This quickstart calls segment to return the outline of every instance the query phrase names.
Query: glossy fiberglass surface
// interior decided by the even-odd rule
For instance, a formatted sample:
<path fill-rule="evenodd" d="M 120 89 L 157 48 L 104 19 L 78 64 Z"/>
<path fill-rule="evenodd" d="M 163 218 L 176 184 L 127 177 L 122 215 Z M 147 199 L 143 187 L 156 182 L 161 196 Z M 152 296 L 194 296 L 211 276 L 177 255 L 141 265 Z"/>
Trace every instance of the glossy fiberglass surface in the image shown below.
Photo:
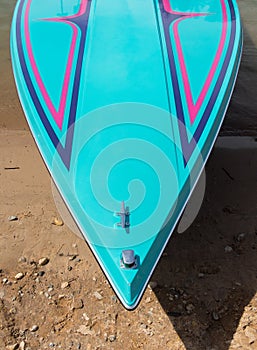
<path fill-rule="evenodd" d="M 235 1 L 230 0 L 174 1 L 162 0 L 158 1 L 134 0 L 125 1 L 83 0 L 19 0 L 14 13 L 11 37 L 12 62 L 16 83 L 25 114 L 40 151 L 51 174 L 69 209 L 116 292 L 125 306 L 130 309 L 136 305 L 199 176 L 221 124 L 231 94 L 239 63 L 241 50 L 241 29 L 238 11 Z M 122 266 L 122 251 L 133 249 L 137 262 L 133 269 Z M 118 224 L 125 218 L 127 225 L 123 227 Z M 122 205 L 126 213 L 120 214 Z"/>

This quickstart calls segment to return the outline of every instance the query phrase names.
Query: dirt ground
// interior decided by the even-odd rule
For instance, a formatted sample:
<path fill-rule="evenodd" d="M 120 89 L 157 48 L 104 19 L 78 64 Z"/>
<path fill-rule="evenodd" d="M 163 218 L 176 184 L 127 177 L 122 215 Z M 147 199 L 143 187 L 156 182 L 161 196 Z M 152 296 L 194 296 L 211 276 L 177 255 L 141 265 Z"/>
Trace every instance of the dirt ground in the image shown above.
<path fill-rule="evenodd" d="M 180 234 L 174 232 L 138 308 L 133 311 L 126 311 L 117 299 L 86 244 L 69 230 L 66 225 L 60 226 L 53 224 L 54 218 L 60 218 L 53 199 L 50 178 L 29 131 L 19 104 L 12 76 L 8 46 L 11 11 L 7 4 L 14 6 L 15 1 L 0 0 L 0 29 L 1 33 L 0 48 L 0 259 L 0 350 L 89 349 L 144 349 L 148 350 L 163 349 L 210 350 L 257 349 L 257 146 L 256 99 L 256 66 L 252 66 L 253 58 L 257 58 L 254 25 L 256 5 L 250 14 L 240 1 L 243 19 L 250 19 L 246 24 L 243 59 L 235 91 L 221 135 L 249 135 L 252 137 L 220 138 L 208 162 L 206 169 L 207 180 L 205 198 L 197 218 L 188 230 Z M 248 0 L 244 2 L 254 4 L 256 0 Z"/>
<path fill-rule="evenodd" d="M 256 257 L 257 241 L 257 142 L 252 138 L 239 138 L 241 149 L 224 148 L 224 138 L 220 139 L 206 167 L 207 181 L 205 198 L 199 214 L 192 226 L 182 234 L 174 233 L 152 278 L 151 287 L 148 287 L 138 308 L 134 311 L 126 311 L 117 299 L 85 243 L 64 226 L 53 225 L 53 220 L 59 216 L 53 200 L 50 179 L 29 131 L 1 129 L 0 134 L 1 167 L 0 172 L 0 252 L 0 349 L 6 349 L 100 349 L 179 349 L 198 350 L 257 349 L 257 261 Z M 228 146 L 233 146 L 232 137 L 225 140 Z"/>

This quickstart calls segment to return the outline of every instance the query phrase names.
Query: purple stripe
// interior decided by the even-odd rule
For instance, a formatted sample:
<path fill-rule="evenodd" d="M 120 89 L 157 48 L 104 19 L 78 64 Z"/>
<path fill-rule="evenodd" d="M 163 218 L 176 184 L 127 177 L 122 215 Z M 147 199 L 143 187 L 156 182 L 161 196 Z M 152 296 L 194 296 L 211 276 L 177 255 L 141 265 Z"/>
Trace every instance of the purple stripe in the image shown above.
<path fill-rule="evenodd" d="M 88 24 L 89 12 L 90 14 L 91 1 L 89 0 L 85 13 L 77 17 L 68 19 L 68 21 L 75 23 L 81 30 L 81 37 L 79 47 L 78 56 L 73 86 L 71 103 L 68 122 L 68 129 L 66 135 L 65 146 L 63 147 L 48 118 L 41 104 L 29 74 L 25 58 L 24 51 L 22 44 L 22 36 L 21 32 L 22 22 L 22 13 L 25 1 L 26 0 L 21 0 L 18 8 L 16 26 L 16 35 L 18 54 L 21 67 L 26 84 L 32 100 L 39 116 L 54 146 L 57 150 L 63 162 L 69 171 L 74 131 L 74 124 L 76 116 L 77 105 L 83 59 Z"/>
<path fill-rule="evenodd" d="M 171 77 L 174 91 L 174 96 L 176 109 L 178 118 L 181 122 L 179 126 L 180 135 L 185 166 L 187 164 L 208 121 L 222 85 L 230 62 L 233 51 L 236 32 L 236 20 L 234 7 L 232 1 L 228 0 L 231 17 L 231 30 L 228 48 L 226 54 L 222 69 L 215 86 L 202 117 L 193 136 L 192 140 L 188 143 L 188 137 L 186 127 L 181 95 L 179 87 L 177 69 L 176 70 L 175 60 L 171 43 L 170 34 L 170 25 L 176 18 L 165 11 L 163 7 L 162 0 L 159 1 L 164 31 L 165 39 L 168 53 Z"/>

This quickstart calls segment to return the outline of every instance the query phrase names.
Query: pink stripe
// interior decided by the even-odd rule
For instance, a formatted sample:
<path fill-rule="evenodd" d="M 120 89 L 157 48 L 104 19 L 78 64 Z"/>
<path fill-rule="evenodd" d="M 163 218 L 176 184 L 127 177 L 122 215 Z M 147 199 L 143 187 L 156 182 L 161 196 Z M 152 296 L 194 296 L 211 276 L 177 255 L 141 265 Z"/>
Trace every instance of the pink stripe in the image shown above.
<path fill-rule="evenodd" d="M 73 63 L 76 44 L 78 34 L 78 30 L 75 24 L 69 22 L 65 19 L 72 18 L 84 13 L 87 5 L 87 0 L 81 3 L 79 11 L 76 15 L 68 17 L 64 19 L 58 18 L 54 19 L 45 19 L 46 21 L 61 22 L 65 23 L 71 26 L 73 31 L 71 44 L 65 72 L 64 80 L 61 95 L 58 111 L 54 106 L 42 79 L 39 71 L 34 57 L 31 43 L 31 39 L 29 29 L 29 13 L 32 0 L 28 0 L 28 1 L 25 13 L 25 36 L 28 55 L 30 60 L 31 66 L 33 72 L 42 95 L 49 110 L 60 130 L 62 129 L 63 120 L 64 118 L 65 108 L 67 101 L 68 90 L 71 76 L 71 72 Z"/>
<path fill-rule="evenodd" d="M 210 86 L 220 60 L 223 50 L 225 44 L 227 28 L 227 17 L 226 6 L 224 0 L 221 0 L 222 14 L 223 17 L 222 22 L 223 22 L 220 42 L 212 65 L 204 85 L 198 98 L 195 104 L 193 101 L 192 92 L 190 85 L 184 57 L 178 29 L 179 23 L 183 20 L 187 18 L 198 16 L 205 16 L 208 14 L 201 14 L 193 13 L 189 14 L 185 17 L 181 18 L 175 22 L 173 30 L 174 30 L 174 36 L 178 54 L 183 81 L 189 113 L 191 125 L 194 122 L 196 117 L 207 94 L 208 90 Z M 163 0 L 165 10 L 171 13 L 176 14 L 181 14 L 183 13 L 173 11 L 170 5 L 169 0 Z"/>

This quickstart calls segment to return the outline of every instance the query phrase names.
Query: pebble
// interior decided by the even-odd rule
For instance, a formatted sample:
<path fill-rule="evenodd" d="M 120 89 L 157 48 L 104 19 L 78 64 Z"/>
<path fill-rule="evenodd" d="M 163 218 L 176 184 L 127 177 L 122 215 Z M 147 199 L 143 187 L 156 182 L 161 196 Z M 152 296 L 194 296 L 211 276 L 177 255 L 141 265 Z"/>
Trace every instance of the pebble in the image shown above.
<path fill-rule="evenodd" d="M 3 284 L 7 284 L 8 282 L 8 278 L 3 278 L 2 282 Z"/>
<path fill-rule="evenodd" d="M 53 225 L 59 226 L 63 226 L 64 223 L 63 222 L 61 219 L 55 217 L 52 222 Z"/>
<path fill-rule="evenodd" d="M 30 329 L 31 332 L 35 332 L 39 329 L 38 325 L 33 325 Z"/>
<path fill-rule="evenodd" d="M 9 314 L 16 314 L 17 313 L 17 309 L 14 307 L 13 307 L 9 310 Z"/>
<path fill-rule="evenodd" d="M 39 266 L 43 266 L 47 264 L 48 264 L 49 260 L 49 258 L 45 257 L 44 257 L 40 259 L 38 263 Z"/>
<path fill-rule="evenodd" d="M 83 300 L 81 299 L 74 299 L 71 305 L 71 310 L 80 309 L 82 309 L 84 306 Z"/>
<path fill-rule="evenodd" d="M 27 261 L 26 257 L 22 256 L 21 256 L 18 261 L 20 263 L 25 263 Z"/>
<path fill-rule="evenodd" d="M 93 294 L 98 300 L 102 300 L 103 298 L 103 297 L 99 292 L 95 291 Z"/>
<path fill-rule="evenodd" d="M 195 307 L 191 302 L 189 305 L 188 303 L 185 307 L 188 314 L 190 314 L 194 311 Z"/>
<path fill-rule="evenodd" d="M 145 299 L 145 303 L 149 304 L 150 302 L 151 304 L 152 300 L 150 297 L 148 297 Z"/>
<path fill-rule="evenodd" d="M 118 301 L 118 299 L 114 294 L 111 298 L 112 302 L 117 303 Z"/>
<path fill-rule="evenodd" d="M 214 312 L 213 310 L 212 315 L 213 320 L 218 321 L 220 318 L 219 314 L 215 311 Z"/>
<path fill-rule="evenodd" d="M 257 339 L 257 331 L 256 329 L 249 326 L 248 325 L 245 329 L 245 334 L 249 340 L 249 344 L 250 344 L 254 343 Z"/>
<path fill-rule="evenodd" d="M 76 259 L 77 255 L 75 253 L 73 256 L 72 254 L 69 258 L 69 261 L 72 261 Z"/>
<path fill-rule="evenodd" d="M 40 271 L 36 274 L 40 277 L 41 277 L 46 273 L 44 271 Z"/>
<path fill-rule="evenodd" d="M 8 221 L 17 221 L 18 219 L 18 217 L 13 215 L 12 215 L 8 217 Z"/>
<path fill-rule="evenodd" d="M 228 253 L 232 252 L 233 250 L 234 249 L 230 246 L 226 246 L 225 248 L 225 252 Z"/>
<path fill-rule="evenodd" d="M 8 350 L 17 350 L 19 348 L 19 344 L 18 343 L 14 343 L 16 344 L 9 345 L 5 348 Z"/>
<path fill-rule="evenodd" d="M 25 350 L 25 344 L 26 346 L 25 341 L 21 341 L 19 347 L 20 350 Z"/>
<path fill-rule="evenodd" d="M 92 329 L 91 331 L 89 327 L 85 325 L 81 325 L 77 330 L 77 332 L 82 334 L 83 335 L 93 335 L 94 333 L 94 332 Z"/>
<path fill-rule="evenodd" d="M 69 282 L 65 281 L 67 282 L 62 282 L 61 287 L 61 289 L 64 289 L 69 287 Z"/>
<path fill-rule="evenodd" d="M 82 315 L 85 320 L 87 321 L 91 320 L 90 319 L 86 313 L 82 313 L 84 314 Z"/>
<path fill-rule="evenodd" d="M 24 275 L 21 271 L 19 274 L 18 272 L 15 276 L 16 281 L 17 280 L 21 280 L 24 276 Z"/>
<path fill-rule="evenodd" d="M 110 335 L 109 337 L 109 341 L 112 342 L 114 342 L 116 339 L 116 335 Z"/>
<path fill-rule="evenodd" d="M 244 239 L 246 234 L 245 233 L 241 233 L 237 235 L 239 236 L 236 237 L 236 239 L 238 242 L 242 242 Z"/>

